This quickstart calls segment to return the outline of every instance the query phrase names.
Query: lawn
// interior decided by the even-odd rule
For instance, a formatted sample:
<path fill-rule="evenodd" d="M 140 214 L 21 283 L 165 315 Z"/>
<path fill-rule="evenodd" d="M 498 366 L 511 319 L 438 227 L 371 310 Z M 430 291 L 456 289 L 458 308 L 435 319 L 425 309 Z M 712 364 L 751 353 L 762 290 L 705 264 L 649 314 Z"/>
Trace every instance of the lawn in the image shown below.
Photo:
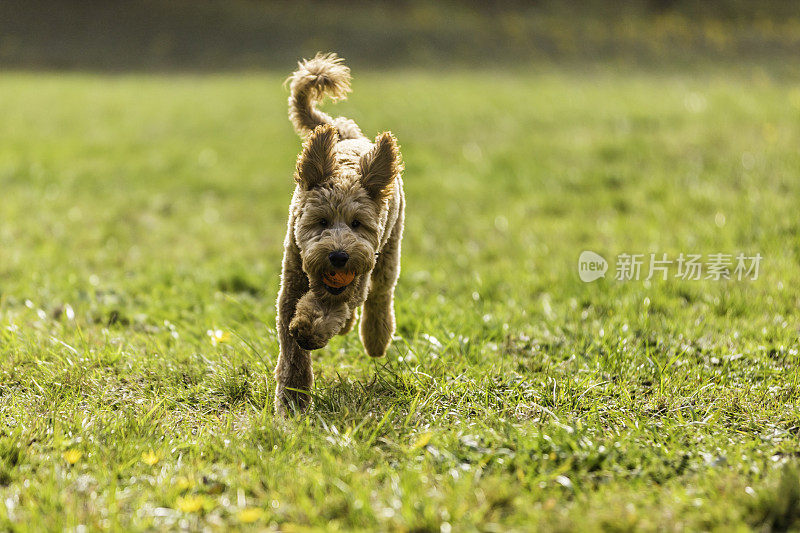
<path fill-rule="evenodd" d="M 285 76 L 278 74 L 180 75 L 2 74 L 0 90 L 0 528 L 27 531 L 62 529 L 244 528 L 429 531 L 777 529 L 800 526 L 799 437 L 800 199 L 800 90 L 796 84 L 755 71 L 662 74 L 549 68 L 534 72 L 355 72 L 352 97 L 326 110 L 354 118 L 370 136 L 391 128 L 402 144 L 408 209 L 397 303 L 398 333 L 385 360 L 369 360 L 354 332 L 315 352 L 314 406 L 306 416 L 288 421 L 274 419 L 272 368 L 276 362 L 275 302 L 294 161 L 300 144 L 286 117 Z M 621 254 L 735 254 L 763 255 L 757 279 L 681 280 L 674 264 L 666 279 L 615 280 L 614 259 Z M 578 256 L 588 249 L 611 262 L 606 278 L 585 284 L 578 276 Z"/>

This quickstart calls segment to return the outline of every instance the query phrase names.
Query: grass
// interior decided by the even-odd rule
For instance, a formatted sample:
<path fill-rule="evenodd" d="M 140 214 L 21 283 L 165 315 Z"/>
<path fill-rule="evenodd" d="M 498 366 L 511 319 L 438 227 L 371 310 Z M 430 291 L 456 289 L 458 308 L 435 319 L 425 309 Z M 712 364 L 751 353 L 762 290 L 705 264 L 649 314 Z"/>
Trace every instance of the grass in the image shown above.
<path fill-rule="evenodd" d="M 391 127 L 403 146 L 408 212 L 401 279 L 397 293 L 398 333 L 385 361 L 370 361 L 353 333 L 315 353 L 315 406 L 308 416 L 291 422 L 274 421 L 271 374 L 278 348 L 274 327 L 281 249 L 298 141 L 288 124 L 280 75 L 132 76 L 5 74 L 0 78 L 0 422 L 0 528 L 12 530 L 206 528 L 448 531 L 784 529 L 800 527 L 798 364 L 800 223 L 797 217 L 800 98 L 796 85 L 757 73 L 691 75 L 551 71 L 532 73 L 355 72 L 354 95 L 334 111 L 355 118 L 370 135 Z M 761 253 L 760 277 L 752 281 L 615 281 L 612 274 L 591 284 L 578 280 L 577 257 L 585 249 L 612 259 L 619 253 Z"/>

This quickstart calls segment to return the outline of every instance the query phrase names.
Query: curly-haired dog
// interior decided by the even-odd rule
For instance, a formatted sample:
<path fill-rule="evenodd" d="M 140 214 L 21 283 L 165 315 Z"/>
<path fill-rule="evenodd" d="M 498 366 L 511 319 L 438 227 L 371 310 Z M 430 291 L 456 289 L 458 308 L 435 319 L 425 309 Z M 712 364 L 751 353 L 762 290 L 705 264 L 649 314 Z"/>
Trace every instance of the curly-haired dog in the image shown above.
<path fill-rule="evenodd" d="M 305 140 L 297 162 L 295 175 L 296 187 L 291 201 L 282 267 L 282 280 L 278 300 L 277 326 L 280 344 L 280 353 L 275 371 L 277 385 L 275 402 L 278 413 L 305 409 L 310 401 L 309 391 L 313 382 L 310 351 L 321 348 L 335 335 L 348 333 L 355 322 L 357 310 L 361 307 L 360 335 L 367 353 L 374 358 L 384 355 L 395 329 L 393 295 L 400 268 L 400 252 L 404 215 L 404 197 L 401 176 L 401 158 L 395 138 L 388 132 L 381 133 L 372 143 L 353 121 L 342 117 L 334 119 L 315 108 L 317 103 L 327 95 L 333 100 L 343 99 L 350 90 L 350 71 L 334 53 L 301 62 L 298 69 L 290 78 L 289 116 L 296 130 Z"/>

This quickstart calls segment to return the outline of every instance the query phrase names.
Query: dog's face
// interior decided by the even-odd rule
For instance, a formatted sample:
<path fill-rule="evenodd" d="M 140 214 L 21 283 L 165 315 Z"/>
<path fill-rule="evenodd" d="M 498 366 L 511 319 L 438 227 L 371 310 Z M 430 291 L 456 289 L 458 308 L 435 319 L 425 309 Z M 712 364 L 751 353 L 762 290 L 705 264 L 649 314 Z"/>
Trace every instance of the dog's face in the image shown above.
<path fill-rule="evenodd" d="M 380 207 L 355 183 L 348 187 L 319 186 L 307 193 L 302 205 L 302 210 L 295 226 L 295 235 L 301 254 L 303 269 L 309 276 L 320 280 L 327 292 L 334 295 L 344 293 L 357 277 L 367 274 L 374 268 L 380 228 Z"/>
<path fill-rule="evenodd" d="M 322 289 L 330 295 L 346 298 L 352 287 L 361 286 L 375 265 L 381 232 L 386 216 L 386 199 L 392 192 L 392 185 L 398 172 L 399 159 L 396 143 L 390 134 L 383 134 L 376 139 L 375 147 L 361 158 L 357 165 L 338 165 L 334 149 L 338 139 L 335 128 L 326 125 L 318 127 L 309 137 L 298 160 L 296 179 L 300 187 L 300 202 L 295 221 L 294 236 L 300 250 L 303 269 L 309 277 L 312 288 Z"/>

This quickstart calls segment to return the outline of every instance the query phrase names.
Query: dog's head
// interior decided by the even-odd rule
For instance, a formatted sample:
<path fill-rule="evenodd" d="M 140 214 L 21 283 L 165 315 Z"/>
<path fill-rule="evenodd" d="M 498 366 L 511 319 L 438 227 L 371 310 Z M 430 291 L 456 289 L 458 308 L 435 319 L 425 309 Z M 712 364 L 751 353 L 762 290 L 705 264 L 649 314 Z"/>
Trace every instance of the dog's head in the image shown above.
<path fill-rule="evenodd" d="M 374 268 L 382 229 L 386 221 L 387 199 L 393 194 L 393 185 L 399 172 L 400 159 L 396 141 L 390 133 L 381 134 L 376 140 L 373 148 L 361 157 L 357 164 L 338 164 L 335 147 L 339 139 L 334 126 L 324 125 L 316 128 L 308 138 L 298 159 L 295 178 L 299 186 L 299 208 L 295 216 L 294 237 L 300 249 L 303 269 L 309 277 L 313 289 L 322 289 L 331 295 L 341 295 L 346 298 L 352 287 L 363 285 L 365 276 Z"/>

